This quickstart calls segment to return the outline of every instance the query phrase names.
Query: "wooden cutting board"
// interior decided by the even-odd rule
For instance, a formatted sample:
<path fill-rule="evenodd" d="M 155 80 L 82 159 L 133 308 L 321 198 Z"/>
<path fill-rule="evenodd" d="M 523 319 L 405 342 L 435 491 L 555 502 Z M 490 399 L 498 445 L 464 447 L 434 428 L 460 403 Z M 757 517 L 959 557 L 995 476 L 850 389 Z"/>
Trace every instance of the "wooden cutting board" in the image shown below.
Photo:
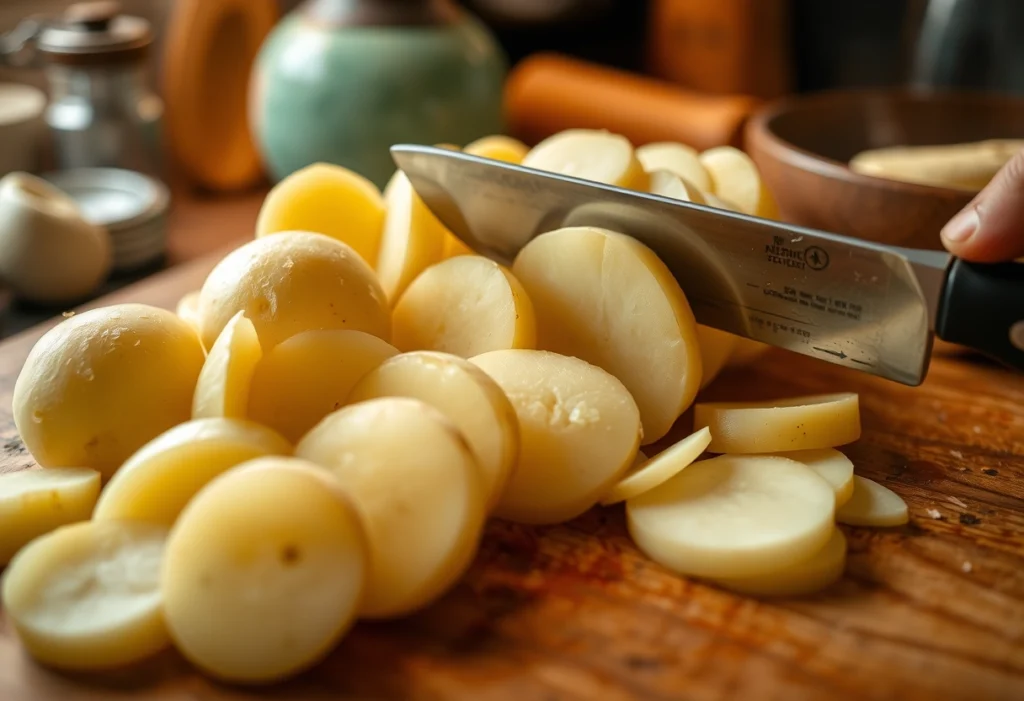
<path fill-rule="evenodd" d="M 22 653 L 9 626 L 0 617 L 0 700 L 107 701 L 239 701 L 244 699 L 333 700 L 464 699 L 468 701 L 712 700 L 995 700 L 1024 698 L 1024 377 L 947 351 L 938 356 L 923 387 L 909 388 L 776 350 L 753 368 L 729 373 L 712 385 L 707 397 L 761 399 L 815 392 L 859 391 L 865 428 L 862 440 L 845 448 L 862 475 L 879 480 L 903 496 L 910 505 L 911 524 L 895 529 L 844 528 L 851 545 L 846 577 L 831 589 L 813 597 L 766 602 L 739 596 L 669 573 L 636 552 L 625 531 L 621 506 L 595 509 L 569 524 L 542 528 L 491 522 L 471 572 L 435 606 L 401 621 L 359 625 L 321 665 L 292 682 L 263 691 L 232 688 L 209 682 L 173 652 L 115 674 L 70 676 L 41 669 Z M 0 472 L 33 465 L 16 435 L 9 411 L 11 391 L 24 357 L 40 332 L 33 331 L 0 344 Z M 97 303 L 131 300 L 172 307 L 183 293 L 196 288 L 215 261 L 205 260 L 163 274 Z"/>

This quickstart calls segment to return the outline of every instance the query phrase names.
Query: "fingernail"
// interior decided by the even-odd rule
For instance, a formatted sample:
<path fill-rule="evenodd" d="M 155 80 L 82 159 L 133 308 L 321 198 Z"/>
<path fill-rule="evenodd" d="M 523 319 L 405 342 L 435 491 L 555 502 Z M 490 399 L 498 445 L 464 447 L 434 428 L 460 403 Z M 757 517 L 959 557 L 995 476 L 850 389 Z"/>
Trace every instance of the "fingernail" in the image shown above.
<path fill-rule="evenodd" d="M 941 233 L 942 237 L 949 242 L 958 243 L 964 242 L 973 236 L 976 232 L 980 225 L 980 221 L 976 208 L 973 207 L 955 216 L 943 229 Z"/>

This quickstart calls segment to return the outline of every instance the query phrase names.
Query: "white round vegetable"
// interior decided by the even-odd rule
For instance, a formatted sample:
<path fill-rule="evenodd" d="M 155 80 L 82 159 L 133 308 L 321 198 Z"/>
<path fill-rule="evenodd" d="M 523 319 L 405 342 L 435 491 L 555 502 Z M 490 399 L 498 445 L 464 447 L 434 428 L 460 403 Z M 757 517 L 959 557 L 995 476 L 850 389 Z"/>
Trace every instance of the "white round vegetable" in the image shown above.
<path fill-rule="evenodd" d="M 520 429 L 520 452 L 512 477 L 495 511 L 499 517 L 523 523 L 550 524 L 572 519 L 594 506 L 630 466 L 636 453 L 641 433 L 637 406 L 623 384 L 609 373 L 580 359 L 544 351 L 510 350 L 487 353 L 470 359 L 491 376 L 506 393 L 516 412 Z"/>
<path fill-rule="evenodd" d="M 740 212 L 750 215 L 777 220 L 779 213 L 774 198 L 764 183 L 756 166 L 750 157 L 742 151 L 732 146 L 720 146 L 700 153 L 700 162 L 711 176 L 713 194 L 738 207 Z"/>
<path fill-rule="evenodd" d="M 838 522 L 850 525 L 876 527 L 905 525 L 909 520 L 908 507 L 901 497 L 881 484 L 855 474 L 853 493 L 850 499 L 837 510 L 836 518 Z"/>
<path fill-rule="evenodd" d="M 729 578 L 758 576 L 806 560 L 825 545 L 834 528 L 834 492 L 827 482 L 804 465 L 784 458 L 761 456 L 721 456 L 694 463 L 660 486 L 628 501 L 626 508 L 629 532 L 640 549 L 655 561 L 681 574 L 718 578 Z"/>
<path fill-rule="evenodd" d="M 785 453 L 776 453 L 775 455 L 795 460 L 808 466 L 826 480 L 835 490 L 837 508 L 849 501 L 854 491 L 854 466 L 851 460 L 842 453 L 833 449 L 819 449 L 813 450 L 796 451 Z"/>
<path fill-rule="evenodd" d="M 713 192 L 713 185 L 709 174 L 700 161 L 698 151 L 684 144 L 669 142 L 656 142 L 643 145 L 636 149 L 636 156 L 646 171 L 667 170 L 690 182 L 703 192 L 708 193 Z"/>
<path fill-rule="evenodd" d="M 602 130 L 584 129 L 568 129 L 548 137 L 532 148 L 522 160 L 522 165 L 526 167 L 643 191 L 647 189 L 648 177 L 636 155 L 632 145 L 626 137 Z"/>
<path fill-rule="evenodd" d="M 600 500 L 601 505 L 609 505 L 635 497 L 658 486 L 677 474 L 696 460 L 711 441 L 710 430 L 704 428 L 681 440 L 644 463 L 637 465 Z"/>
<path fill-rule="evenodd" d="M 451 235 L 423 202 L 405 175 L 400 171 L 393 177 L 385 191 L 385 198 L 387 210 L 376 268 L 379 279 L 388 300 L 394 305 L 409 285 L 422 271 L 444 258 L 446 237 Z"/>
<path fill-rule="evenodd" d="M 847 541 L 841 530 L 834 528 L 830 538 L 824 547 L 809 558 L 792 565 L 754 577 L 714 580 L 718 585 L 735 592 L 752 596 L 771 597 L 791 597 L 808 596 L 829 587 L 841 578 L 845 568 L 847 552 Z"/>
<path fill-rule="evenodd" d="M 460 432 L 440 411 L 416 399 L 389 397 L 354 404 L 326 417 L 296 447 L 296 455 L 327 467 L 350 496 L 364 519 L 370 550 L 370 574 L 360 613 L 368 618 L 389 618 L 405 615 L 436 600 L 466 571 L 476 551 L 485 519 L 484 497 L 478 464 Z"/>
<path fill-rule="evenodd" d="M 199 492 L 182 514 L 170 535 L 160 583 L 167 623 L 176 646 L 192 662 L 214 677 L 235 682 L 261 683 L 279 680 L 309 667 L 324 657 L 351 626 L 363 591 L 366 569 L 366 547 L 358 516 L 339 489 L 322 469 L 292 458 L 263 458 L 248 462 L 218 477 Z"/>
<path fill-rule="evenodd" d="M 262 350 L 254 326 L 240 310 L 229 322 L 210 349 L 198 379 L 193 400 L 192 419 L 216 417 L 245 418 L 247 411 L 251 380 L 257 364 L 262 356 Z"/>
<path fill-rule="evenodd" d="M 68 670 L 91 670 L 116 668 L 141 660 L 168 646 L 169 640 L 161 609 L 159 574 L 167 533 L 166 529 L 152 524 L 87 521 L 61 527 L 31 542 L 14 557 L 3 578 L 3 606 L 23 645 L 32 656 L 47 665 Z"/>

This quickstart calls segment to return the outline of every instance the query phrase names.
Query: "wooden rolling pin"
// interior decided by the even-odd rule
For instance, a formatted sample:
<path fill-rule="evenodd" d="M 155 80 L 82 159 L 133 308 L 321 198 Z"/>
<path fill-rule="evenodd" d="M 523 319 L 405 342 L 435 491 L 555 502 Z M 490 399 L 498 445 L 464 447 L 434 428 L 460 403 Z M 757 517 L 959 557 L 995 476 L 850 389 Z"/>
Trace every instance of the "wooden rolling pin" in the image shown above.
<path fill-rule="evenodd" d="M 699 150 L 727 144 L 740 146 L 743 123 L 762 101 L 754 97 L 737 95 L 709 95 L 683 89 L 658 80 L 556 54 L 540 53 L 524 59 L 511 72 L 505 86 L 505 118 L 509 133 L 531 145 L 559 131 L 570 128 L 606 129 L 627 137 L 636 145 L 660 141 L 678 141 Z"/>

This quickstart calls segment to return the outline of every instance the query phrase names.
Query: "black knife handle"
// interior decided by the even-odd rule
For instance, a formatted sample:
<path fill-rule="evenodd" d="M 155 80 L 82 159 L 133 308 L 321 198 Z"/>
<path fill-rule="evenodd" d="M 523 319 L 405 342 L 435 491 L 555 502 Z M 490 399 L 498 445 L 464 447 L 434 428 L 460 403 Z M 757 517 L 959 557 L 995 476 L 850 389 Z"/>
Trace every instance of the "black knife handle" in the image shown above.
<path fill-rule="evenodd" d="M 948 271 L 938 314 L 936 333 L 943 340 L 972 348 L 994 358 L 1017 370 L 1024 370 L 1024 263 L 1013 262 L 990 264 L 973 263 L 955 258 Z"/>

